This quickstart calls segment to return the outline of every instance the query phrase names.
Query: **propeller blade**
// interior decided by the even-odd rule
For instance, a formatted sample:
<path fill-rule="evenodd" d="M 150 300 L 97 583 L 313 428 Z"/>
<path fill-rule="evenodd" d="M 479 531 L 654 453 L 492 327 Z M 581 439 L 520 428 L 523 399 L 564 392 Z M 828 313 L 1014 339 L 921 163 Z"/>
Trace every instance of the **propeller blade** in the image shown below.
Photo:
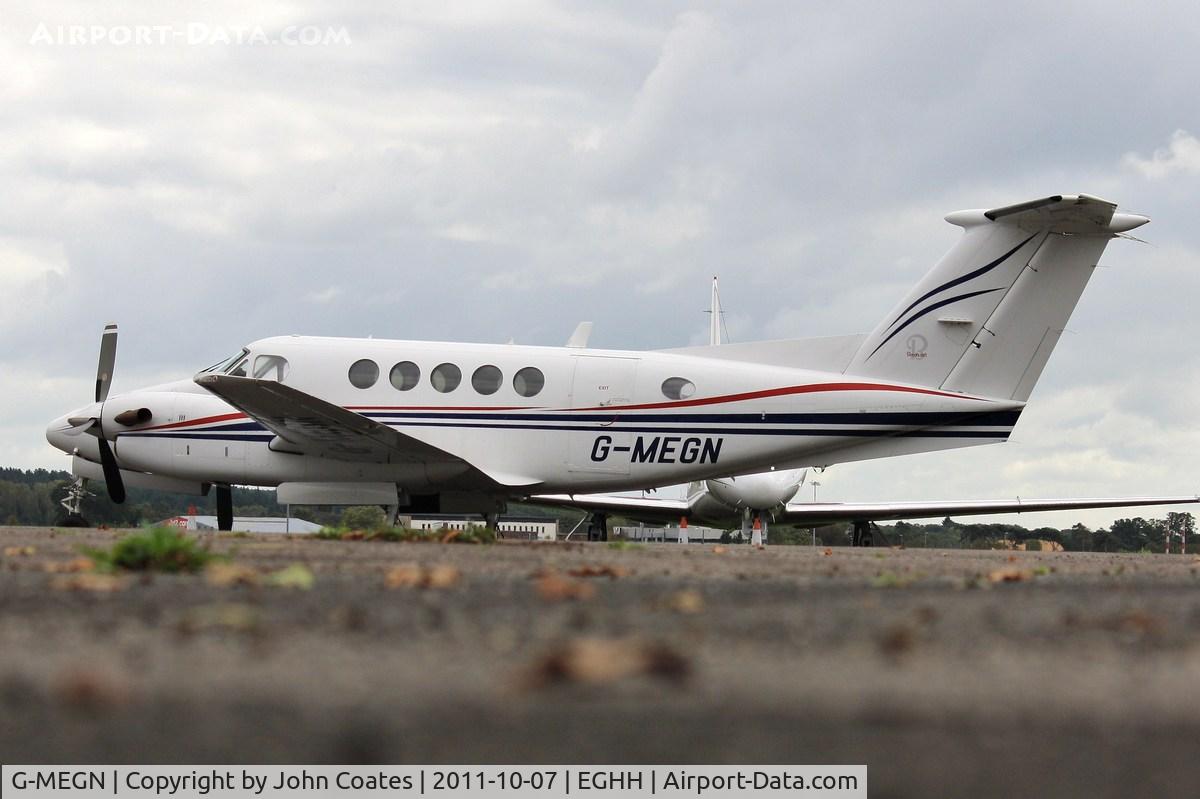
<path fill-rule="evenodd" d="M 117 341 L 117 324 L 107 324 L 102 337 L 96 380 L 95 402 L 103 402 L 108 396 L 115 364 L 115 357 Z"/>
<path fill-rule="evenodd" d="M 98 441 L 100 456 L 108 494 L 113 503 L 122 504 L 125 500 L 126 494 L 119 466 L 108 442 L 105 438 L 99 437 Z"/>

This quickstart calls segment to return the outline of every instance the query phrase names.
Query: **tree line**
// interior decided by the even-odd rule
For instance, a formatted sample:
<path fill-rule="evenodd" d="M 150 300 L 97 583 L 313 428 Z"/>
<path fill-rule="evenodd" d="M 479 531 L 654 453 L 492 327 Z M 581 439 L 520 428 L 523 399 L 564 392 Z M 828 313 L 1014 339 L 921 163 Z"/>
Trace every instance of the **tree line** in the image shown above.
<path fill-rule="evenodd" d="M 134 527 L 158 522 L 179 515 L 216 515 L 215 491 L 206 496 L 191 496 L 126 486 L 127 500 L 118 506 L 109 499 L 102 481 L 88 482 L 88 489 L 93 495 L 83 501 L 83 515 L 91 524 L 115 527 Z M 74 476 L 62 470 L 0 468 L 0 526 L 51 526 L 61 523 L 66 513 L 60 502 Z M 284 516 L 288 509 L 276 501 L 276 492 L 272 489 L 235 487 L 233 491 L 234 515 L 247 517 Z M 340 524 L 342 509 L 324 506 L 291 506 L 291 516 L 324 525 Z M 562 522 L 570 521 L 569 530 L 579 518 L 571 512 L 510 503 L 509 512 L 513 514 L 557 518 Z"/>
<path fill-rule="evenodd" d="M 1170 512 L 1165 518 L 1147 519 L 1140 517 L 1118 519 L 1108 528 L 1091 529 L 1079 522 L 1066 529 L 1047 527 L 1031 529 L 1018 525 L 999 523 L 960 523 L 947 516 L 939 523 L 921 524 L 902 521 L 880 527 L 885 543 L 913 548 L 965 548 L 980 549 L 1011 548 L 1021 544 L 1030 549 L 1040 549 L 1043 541 L 1057 544 L 1067 551 L 1135 552 L 1164 552 L 1168 534 L 1172 538 L 1171 552 L 1179 552 L 1184 538 L 1195 552 L 1200 552 L 1200 540 L 1195 539 L 1195 519 L 1193 514 Z M 771 540 L 776 543 L 811 544 L 813 534 L 809 528 L 773 525 L 770 529 Z M 846 545 L 850 538 L 850 524 L 837 524 L 815 529 L 817 542 L 826 546 Z"/>
<path fill-rule="evenodd" d="M 1194 551 L 1200 552 L 1200 541 L 1195 541 L 1195 520 L 1191 513 L 1169 513 L 1162 519 L 1120 518 L 1109 527 L 1093 530 L 1079 523 L 1064 529 L 1046 527 L 1030 529 L 1014 524 L 960 523 L 948 517 L 939 523 L 919 524 L 902 521 L 881 527 L 886 543 L 908 547 L 965 548 L 987 549 L 1022 544 L 1035 549 L 1041 541 L 1055 542 L 1068 551 L 1164 552 L 1167 534 L 1173 535 L 1172 551 L 1179 551 L 1180 536 L 1186 535 L 1189 543 L 1195 542 Z M 61 470 L 0 468 L 0 525 L 52 526 L 61 522 L 66 513 L 59 503 L 73 475 Z M 88 484 L 94 495 L 84 500 L 83 515 L 93 524 L 117 527 L 134 527 L 185 514 L 216 515 L 214 492 L 204 497 L 127 487 L 127 501 L 117 506 L 108 499 L 101 482 Z M 233 487 L 234 513 L 238 516 L 283 516 L 288 510 L 276 501 L 275 490 Z M 558 518 L 563 529 L 570 530 L 581 517 L 577 511 L 510 503 L 509 513 Z M 337 525 L 343 509 L 316 506 L 292 506 L 291 516 L 326 525 Z M 810 528 L 787 525 L 771 525 L 769 534 L 771 543 L 810 544 L 814 538 Z M 816 530 L 816 542 L 827 547 L 849 544 L 849 524 L 825 526 Z M 622 522 L 613 518 L 613 526 Z"/>

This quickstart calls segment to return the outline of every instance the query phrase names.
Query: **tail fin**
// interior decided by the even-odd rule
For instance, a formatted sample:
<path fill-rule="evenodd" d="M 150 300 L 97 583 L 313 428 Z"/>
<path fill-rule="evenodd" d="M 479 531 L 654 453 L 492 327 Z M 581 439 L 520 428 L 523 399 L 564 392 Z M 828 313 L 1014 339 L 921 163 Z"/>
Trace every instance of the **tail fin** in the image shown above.
<path fill-rule="evenodd" d="M 940 388 L 945 390 L 1023 401 L 1028 398 L 1109 239 L 1148 222 L 1147 217 L 1115 213 L 1115 204 L 1085 194 L 1055 196 L 986 211 L 961 211 L 946 216 L 947 221 L 965 228 L 962 238 L 869 335 L 846 369 L 847 373 Z"/>

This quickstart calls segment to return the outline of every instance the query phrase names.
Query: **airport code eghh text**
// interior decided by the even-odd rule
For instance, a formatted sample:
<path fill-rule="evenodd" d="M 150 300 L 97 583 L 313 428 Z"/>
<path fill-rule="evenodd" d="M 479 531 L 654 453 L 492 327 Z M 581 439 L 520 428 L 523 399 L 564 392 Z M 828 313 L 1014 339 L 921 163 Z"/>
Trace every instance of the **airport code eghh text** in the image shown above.
<path fill-rule="evenodd" d="M 69 794 L 76 797 L 146 795 L 177 797 L 251 796 L 268 797 L 335 791 L 359 795 L 408 793 L 452 799 L 459 796 L 557 796 L 618 794 L 623 797 L 660 796 L 748 796 L 771 792 L 799 794 L 811 792 L 831 796 L 866 796 L 866 766 L 818 766 L 672 767 L 664 766 L 594 767 L 467 766 L 455 767 L 326 767 L 318 766 L 268 767 L 215 767 L 145 766 L 56 768 L 3 766 L 4 795 L 18 798 Z"/>

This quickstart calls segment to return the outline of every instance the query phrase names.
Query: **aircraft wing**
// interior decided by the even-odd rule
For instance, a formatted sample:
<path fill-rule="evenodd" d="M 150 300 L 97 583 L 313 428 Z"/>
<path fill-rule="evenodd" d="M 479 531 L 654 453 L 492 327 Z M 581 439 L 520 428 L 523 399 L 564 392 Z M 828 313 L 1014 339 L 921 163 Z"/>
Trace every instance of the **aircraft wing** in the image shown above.
<path fill-rule="evenodd" d="M 1107 508 L 1194 503 L 1200 502 L 1200 496 L 1159 497 L 1098 498 L 1090 499 L 975 500 L 930 502 L 862 503 L 790 503 L 777 515 L 776 520 L 795 524 L 816 526 L 851 521 L 887 521 L 938 517 L 1050 511 L 1061 510 Z"/>
<path fill-rule="evenodd" d="M 632 497 L 598 494 L 564 494 L 550 495 L 531 495 L 526 501 L 533 504 L 573 508 L 590 511 L 601 511 L 647 521 L 678 521 L 680 517 L 689 514 L 689 505 L 686 500 L 643 496 L 639 497 Z"/>
<path fill-rule="evenodd" d="M 344 460 L 386 463 L 467 463 L 456 456 L 364 416 L 275 381 L 219 374 L 200 374 L 195 382 L 243 412 L 276 434 L 285 443 L 284 448 L 303 454 L 325 456 Z"/>

